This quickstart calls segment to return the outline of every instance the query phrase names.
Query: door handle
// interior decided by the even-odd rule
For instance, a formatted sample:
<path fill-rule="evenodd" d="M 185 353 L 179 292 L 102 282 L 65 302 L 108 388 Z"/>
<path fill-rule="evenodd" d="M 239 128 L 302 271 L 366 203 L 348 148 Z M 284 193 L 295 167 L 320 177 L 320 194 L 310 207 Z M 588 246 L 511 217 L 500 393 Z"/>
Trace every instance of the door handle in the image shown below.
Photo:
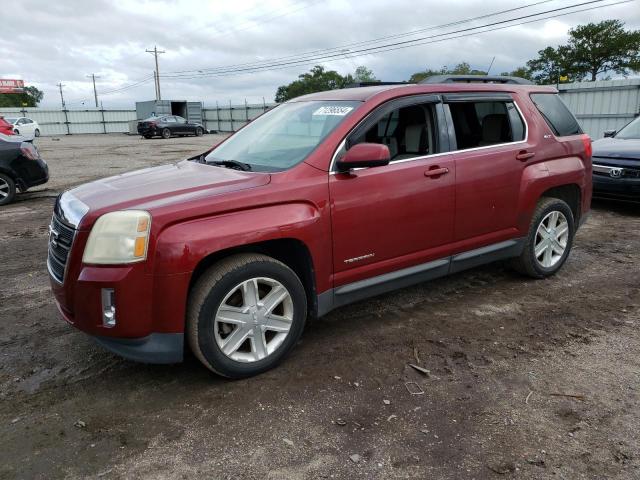
<path fill-rule="evenodd" d="M 526 150 L 522 150 L 516 154 L 516 159 L 522 161 L 526 161 L 534 157 L 536 153 L 532 152 L 527 152 Z"/>
<path fill-rule="evenodd" d="M 435 166 L 424 172 L 425 177 L 432 177 L 432 178 L 441 176 L 448 173 L 449 169 L 445 167 L 441 167 Z"/>

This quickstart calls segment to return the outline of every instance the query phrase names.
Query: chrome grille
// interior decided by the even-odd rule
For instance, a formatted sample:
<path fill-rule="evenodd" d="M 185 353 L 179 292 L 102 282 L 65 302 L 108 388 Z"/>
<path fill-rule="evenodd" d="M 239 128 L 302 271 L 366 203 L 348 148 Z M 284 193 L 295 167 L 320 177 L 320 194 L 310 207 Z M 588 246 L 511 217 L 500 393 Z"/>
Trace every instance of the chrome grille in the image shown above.
<path fill-rule="evenodd" d="M 62 283 L 64 279 L 65 271 L 69 255 L 75 234 L 75 230 L 71 227 L 65 224 L 54 214 L 51 221 L 48 248 L 48 258 L 47 262 L 49 271 L 56 281 Z"/>

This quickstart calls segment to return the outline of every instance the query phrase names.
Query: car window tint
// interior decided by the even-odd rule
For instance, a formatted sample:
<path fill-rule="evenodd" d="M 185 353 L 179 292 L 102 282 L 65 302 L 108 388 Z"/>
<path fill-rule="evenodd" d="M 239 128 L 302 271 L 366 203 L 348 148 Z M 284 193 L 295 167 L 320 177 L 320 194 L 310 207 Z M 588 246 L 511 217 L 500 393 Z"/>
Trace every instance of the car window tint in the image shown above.
<path fill-rule="evenodd" d="M 375 143 L 387 145 L 389 149 L 392 162 L 429 155 L 438 151 L 434 108 L 432 103 L 424 103 L 397 108 L 381 116 L 374 125 L 365 132 L 356 132 L 348 142 L 349 148 L 358 143 Z"/>
<path fill-rule="evenodd" d="M 549 126 L 557 136 L 565 136 L 581 134 L 582 130 L 576 119 L 559 97 L 557 94 L 549 93 L 537 93 L 529 95 Z"/>
<path fill-rule="evenodd" d="M 459 150 L 512 142 L 524 140 L 525 134 L 525 125 L 513 102 L 505 101 L 469 101 L 449 103 L 449 108 L 454 126 L 457 148 Z"/>

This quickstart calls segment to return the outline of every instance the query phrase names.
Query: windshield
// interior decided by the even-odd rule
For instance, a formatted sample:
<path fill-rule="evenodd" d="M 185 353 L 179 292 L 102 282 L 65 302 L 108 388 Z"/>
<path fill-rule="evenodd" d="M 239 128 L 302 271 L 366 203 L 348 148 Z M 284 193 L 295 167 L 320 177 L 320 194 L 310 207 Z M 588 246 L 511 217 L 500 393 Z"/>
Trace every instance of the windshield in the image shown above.
<path fill-rule="evenodd" d="M 283 171 L 301 162 L 349 115 L 362 103 L 354 101 L 309 101 L 287 103 L 279 106 L 259 117 L 208 154 L 205 160 L 210 163 L 221 162 L 241 162 L 248 165 L 252 171 Z"/>
<path fill-rule="evenodd" d="M 615 138 L 624 139 L 640 139 L 640 116 L 634 120 L 621 129 L 619 132 L 615 134 Z"/>
<path fill-rule="evenodd" d="M 17 118 L 10 118 L 6 117 L 5 119 L 7 122 L 11 124 L 15 124 L 17 122 Z"/>

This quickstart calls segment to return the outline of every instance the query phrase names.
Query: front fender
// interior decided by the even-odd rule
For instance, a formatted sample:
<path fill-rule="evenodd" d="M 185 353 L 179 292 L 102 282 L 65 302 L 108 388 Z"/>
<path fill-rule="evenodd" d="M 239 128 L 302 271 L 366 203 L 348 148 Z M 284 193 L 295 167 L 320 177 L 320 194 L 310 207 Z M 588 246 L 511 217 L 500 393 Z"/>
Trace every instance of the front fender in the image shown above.
<path fill-rule="evenodd" d="M 322 222 L 320 212 L 313 204 L 302 202 L 267 206 L 198 219 L 172 225 L 162 231 L 158 237 L 155 251 L 154 268 L 155 274 L 160 275 L 184 273 L 193 271 L 201 260 L 211 254 L 226 249 L 272 240 L 287 238 L 297 239 L 306 244 L 313 257 L 320 256 L 321 247 L 330 236 L 329 227 Z"/>

